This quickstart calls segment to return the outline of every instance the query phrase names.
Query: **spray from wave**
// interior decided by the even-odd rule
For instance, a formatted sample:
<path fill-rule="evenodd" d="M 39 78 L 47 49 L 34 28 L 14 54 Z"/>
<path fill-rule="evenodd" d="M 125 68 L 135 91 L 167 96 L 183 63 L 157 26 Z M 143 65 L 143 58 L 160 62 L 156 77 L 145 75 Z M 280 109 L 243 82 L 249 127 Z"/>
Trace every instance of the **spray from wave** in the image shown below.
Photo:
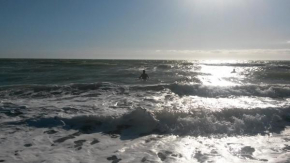
<path fill-rule="evenodd" d="M 84 93 L 92 93 L 108 91 L 113 91 L 117 92 L 122 93 L 130 91 L 161 91 L 167 89 L 176 94 L 183 96 L 188 96 L 188 95 L 204 97 L 211 97 L 215 98 L 220 97 L 243 96 L 255 96 L 262 97 L 281 98 L 285 98 L 290 97 L 290 85 L 255 85 L 229 86 L 225 87 L 221 86 L 213 86 L 198 84 L 164 84 L 156 85 L 134 86 L 123 86 L 117 85 L 110 83 L 92 83 L 90 84 L 80 84 L 58 85 L 30 85 L 15 87 L 0 87 L 0 97 L 15 97 L 32 98 L 36 98 L 53 97 L 63 95 L 80 95 Z"/>
<path fill-rule="evenodd" d="M 138 108 L 126 114 L 117 116 L 95 115 L 83 115 L 63 117 L 40 118 L 28 119 L 24 121 L 14 122 L 8 122 L 8 124 L 25 124 L 34 127 L 49 127 L 62 126 L 66 129 L 76 129 L 94 132 L 114 133 L 128 135 L 133 135 L 137 136 L 151 134 L 167 134 L 182 135 L 201 136 L 224 135 L 247 135 L 266 134 L 272 132 L 279 133 L 284 130 L 286 126 L 290 124 L 290 113 L 289 115 L 290 108 L 278 109 L 269 108 L 265 109 L 226 109 L 218 112 L 214 112 L 203 110 L 186 112 L 165 110 L 165 109 L 158 111 L 149 111 L 142 108 Z"/>

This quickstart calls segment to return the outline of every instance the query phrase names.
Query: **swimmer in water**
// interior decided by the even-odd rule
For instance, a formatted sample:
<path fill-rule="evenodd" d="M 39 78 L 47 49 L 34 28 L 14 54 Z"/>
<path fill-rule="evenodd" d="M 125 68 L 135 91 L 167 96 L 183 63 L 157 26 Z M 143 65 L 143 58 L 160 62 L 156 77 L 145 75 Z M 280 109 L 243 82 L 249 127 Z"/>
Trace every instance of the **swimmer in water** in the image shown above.
<path fill-rule="evenodd" d="M 145 80 L 149 79 L 149 77 L 145 72 L 145 70 L 142 71 L 144 72 L 140 75 L 139 79 Z"/>
<path fill-rule="evenodd" d="M 230 73 L 236 73 L 235 69 L 232 69 L 234 70 Z"/>

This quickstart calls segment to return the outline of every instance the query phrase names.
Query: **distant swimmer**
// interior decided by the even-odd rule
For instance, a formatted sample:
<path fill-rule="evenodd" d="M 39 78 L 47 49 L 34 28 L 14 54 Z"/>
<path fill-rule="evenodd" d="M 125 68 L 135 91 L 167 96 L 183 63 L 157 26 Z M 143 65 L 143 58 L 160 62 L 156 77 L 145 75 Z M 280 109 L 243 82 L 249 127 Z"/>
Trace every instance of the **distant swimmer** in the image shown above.
<path fill-rule="evenodd" d="M 235 69 L 232 69 L 234 70 L 230 73 L 236 73 Z"/>
<path fill-rule="evenodd" d="M 146 80 L 150 77 L 145 73 L 145 70 L 142 71 L 144 72 L 140 75 L 139 79 Z"/>

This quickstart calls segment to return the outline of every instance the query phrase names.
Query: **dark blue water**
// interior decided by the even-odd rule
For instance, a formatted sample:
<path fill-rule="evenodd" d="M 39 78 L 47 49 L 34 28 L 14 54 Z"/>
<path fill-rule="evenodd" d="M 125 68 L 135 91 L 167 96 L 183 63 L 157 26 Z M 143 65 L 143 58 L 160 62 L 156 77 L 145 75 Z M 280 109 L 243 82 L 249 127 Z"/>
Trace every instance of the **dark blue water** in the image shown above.
<path fill-rule="evenodd" d="M 59 84 L 82 83 L 109 82 L 120 84 L 136 84 L 136 78 L 139 77 L 143 69 L 145 69 L 151 78 L 146 84 L 173 83 L 187 83 L 191 82 L 196 83 L 202 83 L 199 78 L 213 75 L 217 75 L 210 72 L 205 72 L 201 69 L 205 66 L 214 69 L 222 67 L 227 67 L 230 71 L 234 68 L 240 69 L 237 73 L 244 76 L 239 82 L 252 83 L 266 83 L 285 84 L 290 82 L 290 62 L 286 61 L 238 61 L 230 62 L 224 61 L 220 62 L 200 61 L 164 61 L 142 60 L 67 60 L 31 59 L 0 59 L 0 86 L 11 85 L 42 84 Z M 229 80 L 225 76 L 222 80 Z"/>
<path fill-rule="evenodd" d="M 25 162 L 39 162 L 51 159 L 52 154 L 61 154 L 61 158 L 68 154 L 69 160 L 78 154 L 82 162 L 89 152 L 96 156 L 93 160 L 110 158 L 106 153 L 112 153 L 123 159 L 136 157 L 139 163 L 147 155 L 157 162 L 164 156 L 172 157 L 169 152 L 191 151 L 191 153 L 176 155 L 177 162 L 188 160 L 195 163 L 195 158 L 204 158 L 201 162 L 209 158 L 218 160 L 231 157 L 225 161 L 232 162 L 263 161 L 281 156 L 286 159 L 290 157 L 284 157 L 289 147 L 290 107 L 290 61 L 171 61 L 135 60 L 72 60 L 24 59 L 0 59 L 0 145 L 12 147 L 0 149 L 0 153 L 5 153 L 5 160 L 13 160 Z M 146 82 L 138 79 L 144 69 L 150 77 Z M 78 142 L 83 143 L 80 150 Z M 71 152 L 78 146 L 76 153 Z M 22 155 L 24 159 L 19 159 L 18 155 Z M 31 159 L 27 159 L 27 155 L 31 155 Z M 133 155 L 137 150 L 140 154 Z M 45 160 L 43 156 L 50 157 Z M 132 148 L 129 152 L 125 150 Z"/>

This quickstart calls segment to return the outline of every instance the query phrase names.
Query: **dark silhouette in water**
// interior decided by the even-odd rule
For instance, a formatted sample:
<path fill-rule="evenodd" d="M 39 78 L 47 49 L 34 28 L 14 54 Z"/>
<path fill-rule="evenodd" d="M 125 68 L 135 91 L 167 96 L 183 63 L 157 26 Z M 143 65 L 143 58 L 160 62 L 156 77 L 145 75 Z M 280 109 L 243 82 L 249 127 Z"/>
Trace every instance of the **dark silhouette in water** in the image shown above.
<path fill-rule="evenodd" d="M 234 70 L 230 73 L 236 73 L 235 69 L 232 69 Z"/>
<path fill-rule="evenodd" d="M 139 79 L 146 80 L 149 78 L 148 74 L 145 73 L 145 70 L 142 71 L 144 72 L 140 75 Z"/>

